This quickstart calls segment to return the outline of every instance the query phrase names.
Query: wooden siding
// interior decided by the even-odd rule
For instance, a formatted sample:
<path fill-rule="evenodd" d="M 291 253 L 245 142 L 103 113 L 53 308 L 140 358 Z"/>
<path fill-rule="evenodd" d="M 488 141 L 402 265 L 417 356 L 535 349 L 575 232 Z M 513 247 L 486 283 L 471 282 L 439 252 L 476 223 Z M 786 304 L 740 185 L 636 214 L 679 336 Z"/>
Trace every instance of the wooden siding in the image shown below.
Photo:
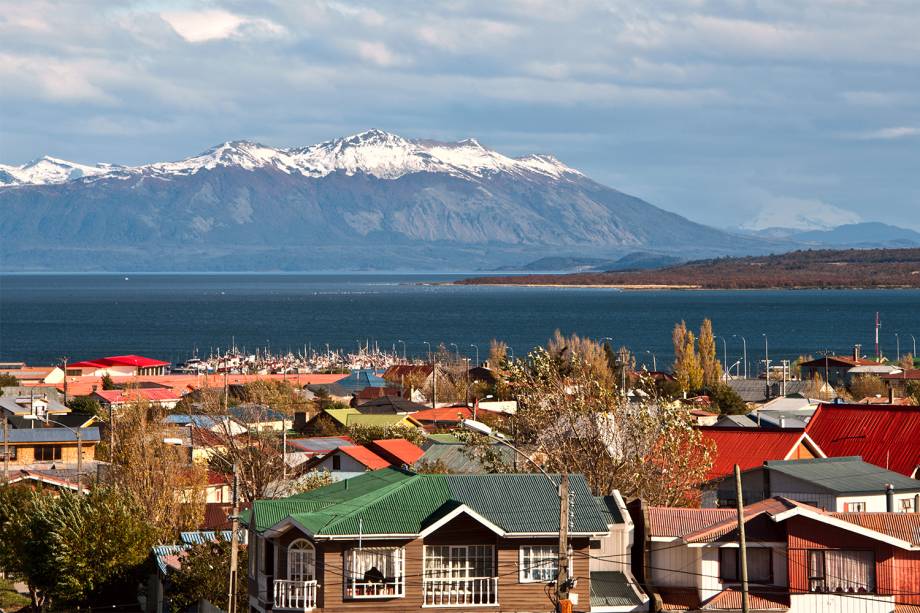
<path fill-rule="evenodd" d="M 316 569 L 319 586 L 316 612 L 327 613 L 365 611 L 374 613 L 421 610 L 423 602 L 422 581 L 424 545 L 468 544 L 490 544 L 496 547 L 498 586 L 498 606 L 469 607 L 429 607 L 436 610 L 450 611 L 535 612 L 551 611 L 553 607 L 547 595 L 547 586 L 543 583 L 519 583 L 519 547 L 529 545 L 555 546 L 559 539 L 502 539 L 468 516 L 461 515 L 424 539 L 404 540 L 363 540 L 364 547 L 405 547 L 405 596 L 401 598 L 358 600 L 345 600 L 343 587 L 345 556 L 347 550 L 358 546 L 358 541 L 318 541 L 316 556 Z M 572 539 L 574 576 L 578 581 L 573 593 L 579 598 L 574 611 L 589 611 L 590 605 L 589 539 L 585 538 Z M 277 538 L 274 579 L 285 578 L 287 574 L 286 546 L 303 535 L 293 528 Z M 250 595 L 255 586 L 250 582 Z"/>
<path fill-rule="evenodd" d="M 854 533 L 799 517 L 787 519 L 788 539 L 788 570 L 790 590 L 794 593 L 806 593 L 809 589 L 807 573 L 808 569 L 807 551 L 811 549 L 847 549 L 870 550 L 875 552 L 877 593 L 881 595 L 897 595 L 898 603 L 920 604 L 920 595 L 915 595 L 920 585 L 920 552 L 910 552 Z"/>

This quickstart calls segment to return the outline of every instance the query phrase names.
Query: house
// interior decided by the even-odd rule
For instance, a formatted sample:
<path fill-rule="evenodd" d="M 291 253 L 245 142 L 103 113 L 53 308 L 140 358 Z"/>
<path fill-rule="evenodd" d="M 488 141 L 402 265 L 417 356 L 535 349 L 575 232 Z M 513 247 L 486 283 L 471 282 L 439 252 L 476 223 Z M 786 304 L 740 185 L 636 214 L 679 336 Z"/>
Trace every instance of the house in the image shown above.
<path fill-rule="evenodd" d="M 438 465 L 453 474 L 482 474 L 488 472 L 487 467 L 482 465 L 480 461 L 468 453 L 468 447 L 459 441 L 453 442 L 437 442 L 433 444 L 427 444 L 423 455 L 416 462 L 415 466 L 419 468 Z M 495 443 L 491 448 L 502 463 L 512 467 L 518 459 L 517 454 L 505 445 Z"/>
<path fill-rule="evenodd" d="M 343 446 L 350 446 L 354 445 L 352 439 L 346 436 L 332 436 L 328 437 L 287 438 L 287 462 L 289 466 L 297 466 L 315 457 L 324 455 Z"/>
<path fill-rule="evenodd" d="M 724 478 L 732 474 L 736 463 L 743 470 L 760 466 L 767 460 L 779 460 L 802 459 L 827 456 L 805 430 L 793 429 L 771 430 L 759 428 L 733 427 L 701 427 L 700 430 L 704 439 L 715 445 L 714 462 L 706 478 L 711 480 Z"/>
<path fill-rule="evenodd" d="M 613 612 L 644 611 L 648 610 L 648 597 L 639 586 L 632 573 L 631 559 L 635 536 L 634 524 L 619 492 L 615 491 L 611 496 L 595 496 L 595 500 L 601 509 L 608 527 L 609 536 L 592 540 L 589 567 L 591 587 L 590 611 L 595 612 Z"/>
<path fill-rule="evenodd" d="M 0 363 L 0 375 L 8 375 L 16 378 L 19 385 L 28 386 L 39 385 L 56 385 L 63 382 L 64 378 L 64 371 L 60 368 L 56 366 L 31 366 L 21 362 L 9 362 L 5 363 Z"/>
<path fill-rule="evenodd" d="M 391 395 L 387 395 L 354 404 L 354 408 L 358 409 L 360 413 L 367 415 L 374 414 L 410 414 L 425 408 L 425 405 L 420 404 L 399 396 Z"/>
<path fill-rule="evenodd" d="M 0 417 L 4 414 L 9 418 L 17 418 L 28 420 L 52 418 L 70 413 L 71 409 L 64 405 L 63 398 L 55 388 L 42 386 L 11 386 L 3 388 L 0 397 Z"/>
<path fill-rule="evenodd" d="M 8 460 L 10 465 L 18 467 L 46 467 L 50 465 L 61 467 L 65 465 L 75 467 L 78 462 L 78 447 L 81 451 L 84 464 L 84 472 L 90 471 L 89 464 L 95 457 L 95 448 L 100 440 L 100 433 L 97 427 L 84 428 L 79 430 L 59 427 L 26 428 L 8 429 L 5 434 L 0 429 L 0 460 Z M 77 432 L 81 435 L 78 441 Z M 4 452 L 8 448 L 8 456 Z"/>
<path fill-rule="evenodd" d="M 778 428 L 796 428 L 801 429 L 805 427 L 822 400 L 798 397 L 779 397 L 768 402 L 751 412 L 749 416 L 757 422 L 759 426 Z"/>
<path fill-rule="evenodd" d="M 228 408 L 228 414 L 248 431 L 258 432 L 263 431 L 281 432 L 291 426 L 294 421 L 283 413 L 267 406 L 254 403 L 246 403 Z"/>
<path fill-rule="evenodd" d="M 799 363 L 800 377 L 803 381 L 811 381 L 817 377 L 835 387 L 845 385 L 849 380 L 848 374 L 851 369 L 860 366 L 874 366 L 879 365 L 877 361 L 863 358 L 859 356 L 859 349 L 857 346 L 852 356 L 829 355 L 805 362 Z"/>
<path fill-rule="evenodd" d="M 401 388 L 397 387 L 381 387 L 369 386 L 353 394 L 351 402 L 351 406 L 359 406 L 365 402 L 387 396 L 399 397 L 403 394 Z"/>
<path fill-rule="evenodd" d="M 916 480 L 865 462 L 857 456 L 847 457 L 821 458 L 786 461 L 767 461 L 761 466 L 742 471 L 743 497 L 746 502 L 754 502 L 777 495 L 831 511 L 846 512 L 910 512 L 914 510 L 915 495 L 920 494 L 920 480 Z M 703 498 L 703 507 L 734 507 L 737 499 L 734 480 L 725 480 L 718 484 L 713 496 Z M 889 488 L 891 497 L 888 501 Z"/>
<path fill-rule="evenodd" d="M 845 513 L 831 512 L 776 496 L 744 507 L 744 523 L 747 541 L 746 557 L 751 611 L 791 611 L 795 613 L 862 611 L 889 613 L 914 610 L 920 603 L 917 578 L 920 571 L 920 513 Z M 655 602 L 655 611 L 741 611 L 737 510 L 731 509 L 705 509 L 646 507 L 637 500 L 627 506 L 637 528 L 632 560 L 635 575 Z"/>
<path fill-rule="evenodd" d="M 914 382 L 914 385 L 920 385 L 920 369 L 904 369 L 897 373 L 882 375 L 879 378 L 888 385 L 890 394 L 895 397 L 903 397 L 907 396 L 907 387 L 910 382 Z"/>
<path fill-rule="evenodd" d="M 389 367 L 383 373 L 382 378 L 392 384 L 397 385 L 401 388 L 405 388 L 407 379 L 417 383 L 422 382 L 422 387 L 427 387 L 430 383 L 430 378 L 434 367 L 430 364 L 397 364 Z"/>
<path fill-rule="evenodd" d="M 170 363 L 137 355 L 120 355 L 70 363 L 66 367 L 66 376 L 84 376 L 103 377 L 107 375 L 112 378 L 125 377 L 151 376 L 166 375 Z"/>
<path fill-rule="evenodd" d="M 423 456 L 424 451 L 412 443 L 402 439 L 381 439 L 362 445 L 342 446 L 303 464 L 301 472 L 316 471 L 329 472 L 335 479 L 346 479 L 362 473 L 392 466 L 399 467 L 410 467 Z"/>
<path fill-rule="evenodd" d="M 249 602 L 251 611 L 406 611 L 433 608 L 478 611 L 545 611 L 553 608 L 547 596 L 548 584 L 557 573 L 558 529 L 558 488 L 541 474 L 442 475 L 418 474 L 388 467 L 286 499 L 256 501 L 245 522 L 250 531 Z M 591 540 L 609 538 L 608 516 L 589 492 L 583 476 L 571 476 L 571 524 L 570 537 L 572 576 L 578 579 L 570 596 L 579 610 L 591 609 Z"/>
<path fill-rule="evenodd" d="M 38 470 L 33 468 L 22 468 L 15 472 L 11 472 L 6 483 L 10 485 L 17 484 L 26 485 L 35 490 L 40 490 L 48 492 L 79 491 L 86 493 L 90 491 L 84 482 L 82 489 L 77 477 L 77 470 L 55 469 Z M 2 457 L 2 449 L 0 449 L 0 457 Z M 85 467 L 84 474 L 88 474 Z"/>
<path fill-rule="evenodd" d="M 458 407 L 426 408 L 415 412 L 411 414 L 412 418 L 417 421 L 428 431 L 434 431 L 440 429 L 445 429 L 456 428 L 463 419 L 473 419 L 473 410 L 466 406 L 460 406 Z"/>
<path fill-rule="evenodd" d="M 128 389 L 99 390 L 92 393 L 91 398 L 97 400 L 104 409 L 118 409 L 128 404 L 140 402 L 158 406 L 168 410 L 175 408 L 183 396 L 170 388 L 156 387 L 132 387 Z"/>
<path fill-rule="evenodd" d="M 805 429 L 809 436 L 831 457 L 844 456 L 861 456 L 864 461 L 916 479 L 920 473 L 920 407 L 914 406 L 847 404 L 821 404 Z"/>
<path fill-rule="evenodd" d="M 303 434 L 321 436 L 338 435 L 345 434 L 350 426 L 377 426 L 381 427 L 398 426 L 413 428 L 422 426 L 409 415 L 395 414 L 365 414 L 358 409 L 349 407 L 339 409 L 327 408 L 306 420 L 306 413 L 295 413 L 294 429 Z"/>

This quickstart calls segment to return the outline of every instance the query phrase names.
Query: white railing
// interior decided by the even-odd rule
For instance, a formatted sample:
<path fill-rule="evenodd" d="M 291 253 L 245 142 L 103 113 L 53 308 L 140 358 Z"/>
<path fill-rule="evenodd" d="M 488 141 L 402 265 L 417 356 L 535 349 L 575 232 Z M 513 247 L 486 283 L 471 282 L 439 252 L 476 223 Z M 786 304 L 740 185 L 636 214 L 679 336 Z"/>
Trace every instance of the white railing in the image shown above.
<path fill-rule="evenodd" d="M 346 583 L 345 597 L 349 599 L 379 599 L 404 597 L 404 584 L 402 578 L 397 578 L 380 582 L 360 581 L 354 581 Z"/>
<path fill-rule="evenodd" d="M 317 581 L 274 580 L 274 608 L 279 609 L 303 611 L 309 611 L 316 607 Z"/>
<path fill-rule="evenodd" d="M 424 606 L 435 607 L 480 606 L 498 605 L 498 577 L 473 577 L 471 578 L 423 578 Z"/>

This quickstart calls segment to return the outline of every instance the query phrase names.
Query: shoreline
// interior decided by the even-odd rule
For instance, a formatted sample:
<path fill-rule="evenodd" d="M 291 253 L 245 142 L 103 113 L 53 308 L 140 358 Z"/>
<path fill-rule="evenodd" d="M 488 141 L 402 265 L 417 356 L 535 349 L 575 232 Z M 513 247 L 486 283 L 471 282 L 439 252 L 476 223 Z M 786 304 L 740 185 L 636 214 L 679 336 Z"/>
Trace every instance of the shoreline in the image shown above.
<path fill-rule="evenodd" d="M 788 291 L 823 290 L 920 290 L 920 286 L 904 285 L 869 286 L 818 286 L 814 285 L 792 286 L 731 287 L 708 287 L 696 284 L 574 284 L 552 283 L 484 283 L 445 282 L 438 285 L 473 287 L 510 287 L 533 288 L 609 289 L 615 289 L 625 291 L 645 291 L 654 290 L 677 291 Z"/>

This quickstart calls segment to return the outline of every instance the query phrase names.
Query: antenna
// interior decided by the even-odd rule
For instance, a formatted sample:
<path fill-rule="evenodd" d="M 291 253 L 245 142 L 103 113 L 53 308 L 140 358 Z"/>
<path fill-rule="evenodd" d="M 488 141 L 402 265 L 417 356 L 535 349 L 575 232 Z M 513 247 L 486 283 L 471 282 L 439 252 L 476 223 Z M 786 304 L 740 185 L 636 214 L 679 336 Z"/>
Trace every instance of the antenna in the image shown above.
<path fill-rule="evenodd" d="M 875 317 L 875 351 L 876 361 L 880 360 L 879 343 L 879 330 L 881 326 L 879 316 L 879 312 L 876 312 Z"/>

